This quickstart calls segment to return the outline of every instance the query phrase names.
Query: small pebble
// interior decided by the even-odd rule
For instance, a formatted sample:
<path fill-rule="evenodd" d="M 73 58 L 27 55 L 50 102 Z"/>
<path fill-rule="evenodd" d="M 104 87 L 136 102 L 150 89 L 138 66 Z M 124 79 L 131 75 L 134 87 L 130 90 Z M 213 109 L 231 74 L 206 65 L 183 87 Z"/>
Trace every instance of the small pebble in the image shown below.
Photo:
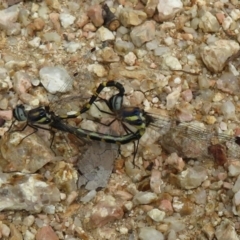
<path fill-rule="evenodd" d="M 163 220 L 165 216 L 165 212 L 161 211 L 157 209 L 153 209 L 151 210 L 147 213 L 149 217 L 153 219 L 155 222 L 159 222 L 163 221 Z"/>
<path fill-rule="evenodd" d="M 69 26 L 73 24 L 76 18 L 76 17 L 73 16 L 73 15 L 66 13 L 61 13 L 59 17 L 60 17 L 61 24 L 64 28 L 68 28 Z"/>
<path fill-rule="evenodd" d="M 149 192 L 139 192 L 134 196 L 133 201 L 133 202 L 135 205 L 144 204 L 149 204 L 155 200 L 157 199 L 157 195 L 155 193 Z"/>
<path fill-rule="evenodd" d="M 124 61 L 127 65 L 132 66 L 134 65 L 137 58 L 135 54 L 133 52 L 129 52 L 128 54 L 124 56 Z"/>
<path fill-rule="evenodd" d="M 148 239 L 155 240 L 164 240 L 164 237 L 162 233 L 151 227 L 142 227 L 144 228 L 140 228 L 139 235 L 139 239 L 142 240 L 150 240 Z"/>
<path fill-rule="evenodd" d="M 35 218 L 33 215 L 30 215 L 26 217 L 23 219 L 23 224 L 29 227 L 32 226 L 33 222 L 34 224 Z"/>

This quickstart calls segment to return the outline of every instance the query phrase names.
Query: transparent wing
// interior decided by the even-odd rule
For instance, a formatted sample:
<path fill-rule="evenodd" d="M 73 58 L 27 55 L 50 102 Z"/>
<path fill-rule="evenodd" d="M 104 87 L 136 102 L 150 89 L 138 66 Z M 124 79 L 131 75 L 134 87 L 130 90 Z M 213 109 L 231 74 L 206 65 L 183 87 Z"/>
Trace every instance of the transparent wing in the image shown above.
<path fill-rule="evenodd" d="M 205 126 L 201 123 L 196 121 L 187 123 L 179 123 L 175 120 L 168 117 L 157 115 L 153 115 L 155 121 L 149 127 L 143 137 L 142 143 L 148 144 L 152 142 L 156 142 L 160 143 L 163 148 L 169 153 L 176 152 L 181 156 L 187 158 L 197 158 L 210 155 L 209 151 L 209 147 L 217 144 L 222 145 L 226 147 L 226 154 L 228 157 L 237 158 L 240 156 L 240 147 L 236 141 L 238 139 L 233 135 L 233 131 L 231 132 L 232 134 L 218 133 L 216 130 L 216 126 Z"/>

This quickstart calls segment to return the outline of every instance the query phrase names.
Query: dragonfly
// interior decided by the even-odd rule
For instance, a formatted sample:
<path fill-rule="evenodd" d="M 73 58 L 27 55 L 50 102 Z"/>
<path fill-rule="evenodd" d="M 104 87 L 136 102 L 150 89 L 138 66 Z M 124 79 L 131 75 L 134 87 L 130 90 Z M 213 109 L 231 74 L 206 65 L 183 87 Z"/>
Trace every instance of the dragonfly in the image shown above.
<path fill-rule="evenodd" d="M 96 141 L 101 141 L 109 143 L 114 143 L 120 145 L 139 140 L 144 133 L 146 126 L 152 119 L 141 109 L 137 107 L 128 107 L 122 108 L 123 97 L 125 90 L 122 84 L 114 81 L 104 82 L 105 83 L 100 84 L 95 93 L 90 100 L 81 110 L 68 112 L 63 115 L 57 115 L 47 107 L 41 106 L 26 112 L 24 105 L 19 105 L 13 110 L 13 114 L 16 120 L 20 122 L 27 122 L 21 131 L 23 131 L 28 125 L 35 130 L 28 135 L 23 138 L 22 141 L 27 137 L 32 134 L 36 133 L 39 129 L 50 130 L 53 136 L 51 142 L 50 147 L 52 150 L 52 146 L 55 132 L 50 129 L 55 129 L 59 130 L 73 134 L 82 140 L 84 138 Z M 111 97 L 109 101 L 105 101 L 106 103 L 112 111 L 118 112 L 118 116 L 124 121 L 135 128 L 136 128 L 136 131 L 132 131 L 126 124 L 123 124 L 126 134 L 117 136 L 92 131 L 78 127 L 73 127 L 62 121 L 69 118 L 75 118 L 90 109 L 91 105 L 95 102 L 98 97 L 100 93 L 105 87 L 114 87 L 118 89 L 119 93 Z M 108 124 L 111 125 L 112 123 Z"/>
<path fill-rule="evenodd" d="M 51 130 L 45 126 L 47 125 L 54 129 L 55 129 L 74 134 L 80 138 L 86 138 L 92 140 L 105 142 L 110 143 L 125 144 L 141 137 L 141 132 L 139 131 L 135 133 L 128 134 L 121 136 L 112 136 L 107 134 L 99 133 L 92 131 L 80 128 L 73 127 L 63 122 L 63 119 L 67 119 L 64 117 L 55 115 L 53 111 L 50 111 L 49 107 L 40 107 L 27 111 L 23 105 L 19 105 L 13 110 L 13 114 L 16 119 L 21 122 L 23 121 L 27 122 L 21 131 L 23 131 L 28 125 L 35 130 L 30 134 L 31 135 L 38 131 L 38 129 Z M 72 113 L 69 118 L 73 117 Z M 29 136 L 28 135 L 21 140 Z M 52 141 L 51 144 L 52 147 Z"/>
<path fill-rule="evenodd" d="M 188 123 L 184 122 L 182 123 L 172 118 L 165 116 L 147 112 L 138 107 L 129 107 L 123 106 L 123 99 L 125 91 L 123 86 L 121 83 L 113 81 L 108 81 L 100 84 L 88 103 L 82 108 L 80 112 L 83 113 L 90 109 L 90 108 L 94 103 L 98 110 L 113 117 L 113 120 L 109 123 L 104 125 L 108 126 L 112 125 L 115 121 L 119 121 L 127 133 L 134 133 L 129 126 L 134 127 L 139 133 L 139 138 L 134 140 L 138 142 L 134 147 L 134 159 L 135 159 L 139 144 L 139 140 L 144 137 L 147 139 L 146 143 L 156 140 L 168 153 L 176 152 L 184 158 L 198 158 L 202 156 L 213 156 L 218 163 L 222 165 L 226 162 L 228 157 L 237 158 L 240 156 L 240 137 L 222 133 L 217 133 L 212 127 L 204 126 L 199 122 L 196 121 Z M 105 87 L 116 87 L 119 91 L 119 93 L 111 96 L 109 100 L 100 98 L 100 100 L 104 101 L 108 107 L 110 111 L 101 110 L 95 103 L 100 93 Z M 148 132 L 148 138 L 144 136 Z"/>

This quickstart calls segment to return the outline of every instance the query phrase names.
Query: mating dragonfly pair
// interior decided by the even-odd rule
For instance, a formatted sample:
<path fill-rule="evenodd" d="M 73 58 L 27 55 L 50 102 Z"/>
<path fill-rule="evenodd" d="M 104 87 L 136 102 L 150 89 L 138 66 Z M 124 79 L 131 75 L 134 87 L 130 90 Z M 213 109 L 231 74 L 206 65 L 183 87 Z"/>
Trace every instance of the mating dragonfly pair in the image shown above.
<path fill-rule="evenodd" d="M 213 155 L 214 159 L 218 158 L 221 164 L 225 163 L 227 157 L 239 158 L 240 154 L 240 142 L 239 137 L 233 137 L 227 134 L 217 133 L 211 129 L 205 129 L 194 125 L 182 123 L 172 119 L 160 116 L 154 116 L 146 112 L 142 109 L 138 107 L 127 107 L 123 106 L 123 99 L 125 91 L 123 85 L 115 81 L 111 81 L 100 84 L 88 103 L 84 105 L 82 109 L 77 112 L 72 112 L 65 115 L 57 115 L 47 107 L 40 107 L 26 112 L 23 105 L 17 106 L 14 110 L 14 117 L 19 121 L 27 121 L 26 126 L 32 127 L 36 132 L 38 128 L 47 129 L 42 125 L 48 125 L 52 128 L 73 134 L 79 138 L 86 138 L 98 141 L 104 141 L 108 143 L 125 144 L 136 140 L 138 144 L 134 144 L 134 160 L 136 155 L 139 141 L 142 137 L 150 125 L 156 128 L 156 132 L 161 132 L 159 143 L 169 152 L 176 152 L 183 157 L 190 158 L 197 158 L 203 153 L 203 155 Z M 65 123 L 63 119 L 74 118 L 88 111 L 98 98 L 100 93 L 106 87 L 114 87 L 118 90 L 118 94 L 113 95 L 109 100 L 102 99 L 106 104 L 110 111 L 103 111 L 95 104 L 99 111 L 114 116 L 113 120 L 106 125 L 109 126 L 117 120 L 121 122 L 123 128 L 126 134 L 116 136 L 92 131 L 81 128 L 75 127 Z"/>
<path fill-rule="evenodd" d="M 27 122 L 23 129 L 23 130 L 28 126 L 32 127 L 34 130 L 31 134 L 35 133 L 39 128 L 41 129 L 50 130 L 43 125 L 47 125 L 52 128 L 73 134 L 79 138 L 87 138 L 93 140 L 99 141 L 103 141 L 108 143 L 125 144 L 134 141 L 139 140 L 145 132 L 146 128 L 153 120 L 146 112 L 138 107 L 123 107 L 123 99 L 125 91 L 123 85 L 117 82 L 113 81 L 105 82 L 100 84 L 96 91 L 89 101 L 80 111 L 67 113 L 66 115 L 57 115 L 47 107 L 40 107 L 33 109 L 29 111 L 26 111 L 23 105 L 19 105 L 13 110 L 13 114 L 16 120 L 21 121 L 25 121 Z M 114 115 L 114 118 L 112 122 L 108 123 L 109 127 L 113 122 L 117 120 L 121 121 L 123 127 L 126 133 L 121 136 L 115 136 L 107 134 L 92 131 L 80 128 L 74 127 L 64 122 L 64 119 L 75 118 L 84 113 L 88 111 L 95 102 L 99 96 L 100 92 L 106 87 L 115 87 L 119 91 L 118 94 L 114 95 L 108 100 L 104 100 L 106 104 L 111 112 L 106 112 L 100 109 L 101 112 L 109 114 Z M 127 126 L 128 125 L 135 128 L 135 132 Z M 134 152 L 134 159 L 137 151 L 137 146 Z M 52 139 L 51 145 L 52 147 L 53 137 Z"/>

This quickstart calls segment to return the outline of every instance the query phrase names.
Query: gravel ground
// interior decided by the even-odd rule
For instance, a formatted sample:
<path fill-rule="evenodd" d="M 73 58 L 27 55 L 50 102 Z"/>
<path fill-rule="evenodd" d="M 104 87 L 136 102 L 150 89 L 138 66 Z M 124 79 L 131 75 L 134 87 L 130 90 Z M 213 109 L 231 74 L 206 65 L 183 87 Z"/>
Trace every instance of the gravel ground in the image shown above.
<path fill-rule="evenodd" d="M 1 139 L 0 171 L 0 238 L 14 240 L 100 239 L 183 240 L 238 240 L 240 232 L 240 145 L 235 140 L 240 132 L 239 124 L 240 92 L 239 74 L 240 6 L 237 0 L 210 1 L 205 0 L 185 1 L 178 0 L 86 1 L 75 0 L 71 1 L 50 0 L 37 1 L 1 0 L 0 5 L 0 132 Z M 8 129 L 21 129 L 22 123 L 12 124 L 13 117 L 12 110 L 19 104 L 24 104 L 27 110 L 42 106 L 54 105 L 56 112 L 79 109 L 90 96 L 93 89 L 102 82 L 115 79 L 124 85 L 126 92 L 124 104 L 128 106 L 138 106 L 157 117 L 157 127 L 149 127 L 140 141 L 135 168 L 132 163 L 133 143 L 121 146 L 121 155 L 115 159 L 117 150 L 108 145 L 85 145 L 69 134 L 66 139 L 57 133 L 53 145 L 56 156 L 50 148 L 51 136 L 49 131 L 40 130 L 21 141 L 23 137 L 31 133 L 32 129 L 28 127 L 22 131 L 9 132 Z M 85 126 L 94 131 L 96 126 L 90 120 L 70 119 L 69 124 Z M 102 97 L 109 98 L 114 92 L 108 88 L 103 91 Z M 81 188 L 88 174 L 95 180 Z M 88 166 L 98 167 L 99 172 L 88 172 Z M 95 116 L 96 110 L 92 109 L 87 117 Z"/>

